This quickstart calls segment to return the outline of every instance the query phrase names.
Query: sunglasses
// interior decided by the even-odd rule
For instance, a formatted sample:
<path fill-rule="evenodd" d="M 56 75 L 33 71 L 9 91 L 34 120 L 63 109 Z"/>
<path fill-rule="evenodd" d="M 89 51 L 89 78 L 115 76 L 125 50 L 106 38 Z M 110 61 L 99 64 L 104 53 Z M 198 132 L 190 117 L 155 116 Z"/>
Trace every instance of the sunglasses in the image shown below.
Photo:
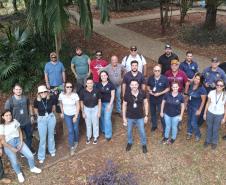
<path fill-rule="evenodd" d="M 224 87 L 224 85 L 222 85 L 216 84 L 216 87 Z"/>
<path fill-rule="evenodd" d="M 40 92 L 40 94 L 47 93 L 47 91 L 43 91 L 45 92 Z"/>
<path fill-rule="evenodd" d="M 66 86 L 66 88 L 72 88 L 72 86 Z"/>
<path fill-rule="evenodd" d="M 52 56 L 51 58 L 56 58 L 56 56 Z"/>
<path fill-rule="evenodd" d="M 137 51 L 137 49 L 131 49 L 130 51 L 135 52 L 133 51 Z"/>

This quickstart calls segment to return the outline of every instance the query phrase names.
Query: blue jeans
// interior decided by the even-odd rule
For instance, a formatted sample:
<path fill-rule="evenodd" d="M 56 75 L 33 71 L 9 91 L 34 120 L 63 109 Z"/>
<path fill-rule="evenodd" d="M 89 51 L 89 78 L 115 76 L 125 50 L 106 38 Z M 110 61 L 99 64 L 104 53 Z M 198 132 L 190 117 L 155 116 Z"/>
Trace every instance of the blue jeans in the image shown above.
<path fill-rule="evenodd" d="M 121 84 L 120 86 L 116 86 L 115 92 L 116 106 L 116 111 L 117 113 L 121 113 Z"/>
<path fill-rule="evenodd" d="M 187 129 L 187 134 L 192 135 L 193 132 L 193 130 L 196 137 L 201 137 L 200 128 L 199 130 L 198 121 L 198 116 L 196 114 L 197 108 L 190 106 L 188 106 L 188 114 Z"/>
<path fill-rule="evenodd" d="M 128 143 L 131 144 L 133 143 L 133 137 L 132 135 L 133 125 L 134 123 L 137 127 L 139 131 L 140 139 L 142 145 L 146 145 L 146 136 L 144 126 L 144 120 L 143 118 L 137 119 L 131 119 L 127 118 L 128 126 L 128 131 L 127 129 L 128 135 Z"/>
<path fill-rule="evenodd" d="M 101 130 L 104 134 L 105 132 L 105 138 L 111 138 L 112 136 L 112 123 L 111 118 L 113 107 L 112 105 L 109 111 L 107 111 L 107 105 L 108 107 L 109 103 L 102 103 L 101 112 L 101 119 L 100 117 L 101 125 L 100 123 Z"/>
<path fill-rule="evenodd" d="M 25 133 L 26 138 L 25 142 L 27 146 L 31 149 L 32 147 L 32 133 L 33 131 L 32 130 L 31 123 L 29 123 L 23 126 L 20 126 L 21 130 Z"/>
<path fill-rule="evenodd" d="M 56 124 L 56 119 L 54 114 L 52 113 L 47 116 L 38 116 L 38 130 L 40 139 L 38 153 L 38 158 L 39 160 L 43 160 L 45 159 L 46 149 L 46 138 L 48 135 L 48 149 L 50 154 L 54 154 L 56 152 L 55 145 L 54 133 Z"/>
<path fill-rule="evenodd" d="M 64 119 L 67 126 L 68 132 L 68 142 L 70 147 L 73 147 L 74 146 L 74 142 L 78 142 L 79 138 L 79 125 L 80 117 L 79 113 L 76 121 L 77 122 L 73 122 L 73 119 L 74 115 L 71 116 L 64 114 Z"/>
<path fill-rule="evenodd" d="M 151 118 L 152 128 L 156 128 L 157 126 L 157 112 L 160 113 L 161 107 L 161 102 L 157 104 L 152 102 L 151 100 L 150 103 L 150 108 Z M 164 118 L 162 118 L 160 117 L 161 122 L 163 130 L 163 134 L 165 130 L 165 123 Z"/>
<path fill-rule="evenodd" d="M 99 136 L 99 125 L 98 110 L 98 106 L 96 105 L 95 107 L 91 108 L 84 106 L 85 119 L 86 125 L 86 133 L 87 139 L 90 139 L 92 135 L 92 129 L 93 131 L 93 136 L 94 138 L 98 138 Z"/>
<path fill-rule="evenodd" d="M 16 173 L 17 174 L 21 173 L 20 166 L 18 163 L 16 153 L 12 152 L 9 148 L 5 147 L 4 146 L 4 150 L 10 161 L 11 165 L 13 169 Z M 30 169 L 34 168 L 35 167 L 34 158 L 32 153 L 28 147 L 24 142 L 22 148 L 20 151 L 20 153 L 21 153 L 27 158 Z M 19 137 L 15 138 L 14 138 L 7 142 L 9 144 L 13 147 L 16 148 L 20 145 L 20 141 Z"/>
<path fill-rule="evenodd" d="M 165 133 L 164 137 L 167 138 L 169 138 L 170 132 L 172 128 L 172 137 L 170 137 L 174 140 L 176 139 L 177 135 L 178 128 L 177 128 L 179 121 L 179 115 L 174 117 L 171 117 L 166 114 L 164 114 L 165 124 L 166 124 Z"/>
<path fill-rule="evenodd" d="M 207 143 L 218 144 L 219 134 L 219 130 L 221 123 L 222 118 L 223 120 L 224 115 L 222 114 L 223 115 L 218 115 L 212 114 L 212 113 L 208 111 L 207 114 L 206 118 L 207 128 L 206 141 Z"/>

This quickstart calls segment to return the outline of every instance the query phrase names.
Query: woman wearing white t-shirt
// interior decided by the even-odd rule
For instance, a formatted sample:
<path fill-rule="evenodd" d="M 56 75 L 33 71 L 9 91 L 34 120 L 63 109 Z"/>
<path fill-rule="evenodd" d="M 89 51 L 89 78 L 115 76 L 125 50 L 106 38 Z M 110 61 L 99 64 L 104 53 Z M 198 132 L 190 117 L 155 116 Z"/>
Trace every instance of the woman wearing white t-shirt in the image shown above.
<path fill-rule="evenodd" d="M 10 110 L 6 110 L 1 114 L 2 122 L 3 124 L 0 125 L 1 133 L 3 133 L 4 138 L 3 140 L 4 150 L 10 161 L 11 165 L 13 169 L 16 173 L 18 178 L 18 180 L 20 183 L 24 182 L 24 178 L 17 160 L 17 155 L 15 155 L 19 152 L 25 156 L 27 158 L 30 169 L 31 172 L 36 173 L 41 173 L 41 169 L 40 169 L 36 167 L 35 166 L 34 158 L 32 153 L 25 143 L 23 142 L 23 138 L 22 133 L 20 128 L 20 124 L 17 120 L 13 119 Z"/>
<path fill-rule="evenodd" d="M 60 105 L 62 114 L 61 115 L 62 118 L 64 118 L 66 124 L 68 129 L 68 142 L 70 147 L 70 151 L 71 155 L 74 155 L 75 150 L 78 144 L 79 134 L 79 97 L 77 93 L 73 92 L 73 88 L 72 83 L 68 82 L 65 85 L 64 92 L 62 92 L 59 96 Z"/>
<path fill-rule="evenodd" d="M 212 149 L 216 149 L 218 142 L 219 136 L 219 132 L 220 124 L 225 122 L 226 118 L 226 109 L 225 105 L 226 101 L 226 96 L 224 90 L 225 85 L 223 80 L 217 80 L 216 83 L 216 90 L 213 90 L 209 92 L 208 96 L 208 100 L 205 108 L 204 115 L 204 120 L 206 120 L 207 126 L 207 130 L 206 139 L 204 145 L 204 147 L 208 147 L 209 144 L 211 144 Z"/>

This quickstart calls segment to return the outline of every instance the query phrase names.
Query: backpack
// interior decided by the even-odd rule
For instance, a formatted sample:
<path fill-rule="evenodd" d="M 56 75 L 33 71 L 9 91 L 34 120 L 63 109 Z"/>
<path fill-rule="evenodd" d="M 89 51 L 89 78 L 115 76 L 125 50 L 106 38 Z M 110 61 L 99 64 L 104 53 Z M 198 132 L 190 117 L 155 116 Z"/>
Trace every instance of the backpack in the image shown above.
<path fill-rule="evenodd" d="M 124 67 L 126 68 L 128 57 L 129 59 L 129 55 L 127 55 L 125 60 L 125 64 Z M 142 62 L 143 59 L 143 56 L 140 54 L 138 54 Z"/>

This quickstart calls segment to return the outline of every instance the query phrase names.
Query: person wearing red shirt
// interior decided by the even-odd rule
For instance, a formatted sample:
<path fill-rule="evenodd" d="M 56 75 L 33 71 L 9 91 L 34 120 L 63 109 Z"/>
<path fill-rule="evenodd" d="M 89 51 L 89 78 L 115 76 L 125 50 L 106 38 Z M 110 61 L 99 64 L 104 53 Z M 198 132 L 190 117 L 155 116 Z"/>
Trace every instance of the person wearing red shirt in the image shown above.
<path fill-rule="evenodd" d="M 92 60 L 91 59 L 90 68 L 91 72 L 93 76 L 93 79 L 94 83 L 98 83 L 99 81 L 99 70 L 103 68 L 108 65 L 107 61 L 103 59 L 102 58 L 102 51 L 96 51 L 96 58 Z"/>
<path fill-rule="evenodd" d="M 168 79 L 170 84 L 172 84 L 172 82 L 177 81 L 179 84 L 179 90 L 177 91 L 181 92 L 184 92 L 185 94 L 187 93 L 189 84 L 188 83 L 188 79 L 186 75 L 183 71 L 179 69 L 179 64 L 180 64 L 178 60 L 174 59 L 172 60 L 171 61 L 171 69 L 167 71 L 166 71 L 165 75 Z"/>

